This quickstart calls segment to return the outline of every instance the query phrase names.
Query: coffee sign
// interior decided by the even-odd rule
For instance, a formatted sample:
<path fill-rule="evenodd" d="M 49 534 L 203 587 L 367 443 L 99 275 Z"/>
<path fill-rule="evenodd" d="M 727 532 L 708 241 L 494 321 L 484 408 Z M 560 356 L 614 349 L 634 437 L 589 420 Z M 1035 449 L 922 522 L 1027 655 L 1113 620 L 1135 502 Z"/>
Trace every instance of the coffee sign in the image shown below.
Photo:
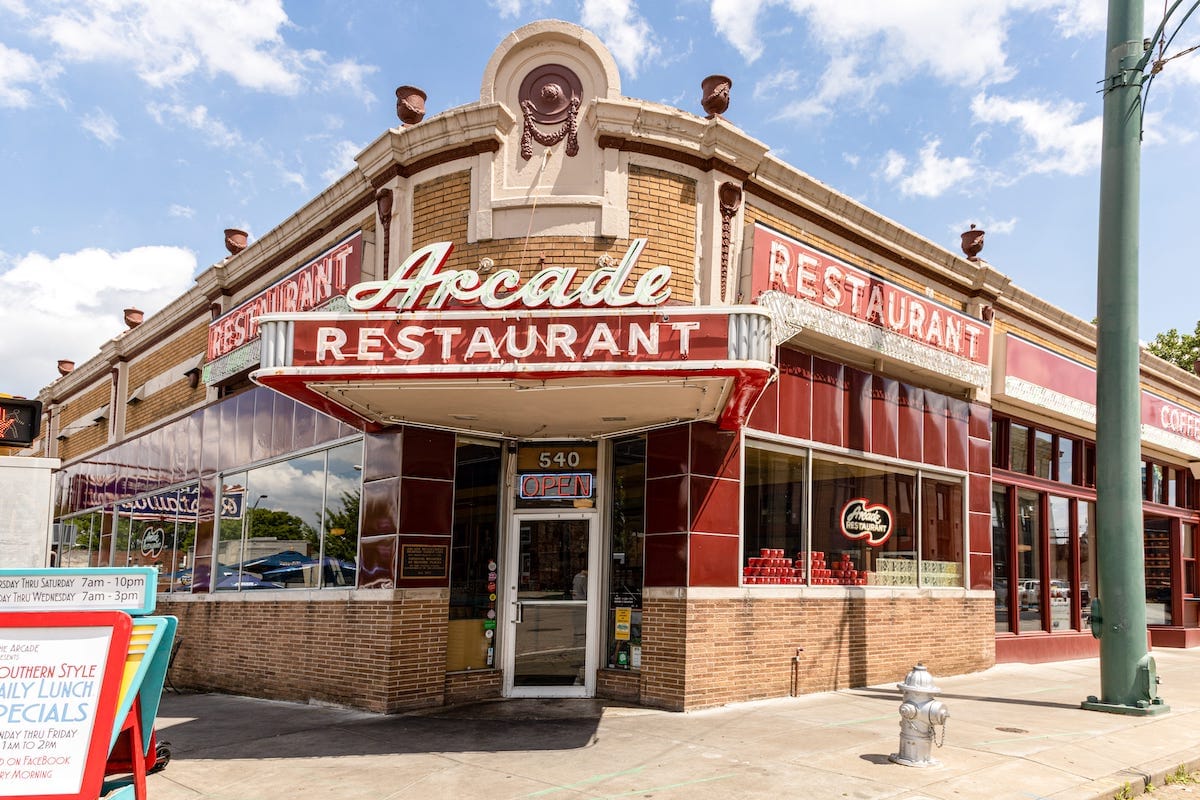
<path fill-rule="evenodd" d="M 840 528 L 843 535 L 852 540 L 865 540 L 869 546 L 880 547 L 889 539 L 893 529 L 893 514 L 887 506 L 882 504 L 871 504 L 864 498 L 857 498 L 848 502 L 841 510 Z"/>

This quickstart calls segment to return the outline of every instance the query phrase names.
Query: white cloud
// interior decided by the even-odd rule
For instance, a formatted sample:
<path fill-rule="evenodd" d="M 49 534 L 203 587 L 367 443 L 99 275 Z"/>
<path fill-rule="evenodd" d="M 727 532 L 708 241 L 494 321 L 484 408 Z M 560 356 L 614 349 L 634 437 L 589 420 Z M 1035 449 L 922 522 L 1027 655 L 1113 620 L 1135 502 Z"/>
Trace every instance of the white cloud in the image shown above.
<path fill-rule="evenodd" d="M 787 92 L 795 91 L 800 85 L 800 74 L 798 70 L 785 68 L 775 70 L 769 73 L 767 77 L 757 82 L 753 88 L 752 95 L 755 100 L 769 99 L 780 91 Z"/>
<path fill-rule="evenodd" d="M 204 0 L 200 2 L 166 2 L 154 0 L 48 0 L 52 10 L 41 21 L 37 32 L 54 42 L 63 58 L 80 63 L 109 62 L 130 65 L 141 79 L 153 87 L 170 87 L 198 73 L 210 76 L 227 76 L 239 85 L 250 90 L 295 96 L 311 84 L 310 73 L 325 71 L 323 51 L 297 50 L 286 44 L 282 34 L 291 24 L 280 0 Z M 362 98 L 361 76 L 375 69 L 346 60 L 334 65 L 335 85 L 346 85 Z M 318 83 L 325 85 L 325 75 L 319 75 Z"/>
<path fill-rule="evenodd" d="M 222 121 L 209 116 L 207 107 L 203 105 L 189 107 L 179 104 L 149 104 L 146 109 L 160 125 L 179 124 L 201 133 L 210 145 L 225 149 L 237 148 L 244 145 L 244 140 L 240 132 L 225 125 Z"/>
<path fill-rule="evenodd" d="M 371 107 L 377 100 L 376 96 L 366 87 L 366 79 L 371 75 L 379 71 L 377 66 L 366 65 L 350 60 L 344 60 L 333 64 L 326 68 L 327 76 L 324 84 L 325 88 L 345 87 L 353 94 L 367 107 Z"/>
<path fill-rule="evenodd" d="M 825 63 L 824 72 L 815 78 L 812 96 L 800 98 L 782 113 L 782 117 L 800 118 L 829 112 L 850 103 L 867 108 L 883 89 L 922 75 L 953 86 L 986 86 L 1007 81 L 1016 73 L 1007 60 L 1008 31 L 1019 13 L 1031 11 L 1052 12 L 1066 20 L 1069 8 L 1093 4 L 1098 0 L 974 0 L 968 3 L 939 0 L 907 0 L 895 4 L 868 0 L 710 0 L 710 13 L 717 31 L 750 63 L 767 51 L 768 40 L 756 30 L 769 7 L 776 12 L 769 21 L 774 28 L 782 27 L 780 17 L 789 14 L 804 22 L 815 45 L 779 53 L 784 58 L 803 58 L 806 64 Z M 782 46 L 794 47 L 794 39 L 779 39 Z M 1079 31 L 1091 24 L 1089 15 L 1081 21 Z"/>
<path fill-rule="evenodd" d="M 944 158 L 938 154 L 941 143 L 937 138 L 926 142 L 919 152 L 919 159 L 913 169 L 905 174 L 909 165 L 907 159 L 892 150 L 887 153 L 883 169 L 884 177 L 897 185 L 903 194 L 924 197 L 938 197 L 974 176 L 978 168 L 973 159 L 961 156 Z"/>
<path fill-rule="evenodd" d="M 753 63 L 763 52 L 764 46 L 756 31 L 756 24 L 759 13 L 764 4 L 762 0 L 712 0 L 710 6 L 710 14 L 718 33 L 726 38 L 738 51 L 748 64 Z"/>
<path fill-rule="evenodd" d="M 54 362 L 64 358 L 81 362 L 93 356 L 105 337 L 117 336 L 124 328 L 121 309 L 133 306 L 152 315 L 192 285 L 197 258 L 189 251 L 174 247 L 150 246 L 119 252 L 90 249 L 50 257 L 36 252 L 0 260 L 0 294 L 23 299 L 5 309 L 5 328 L 22 331 L 21 337 L 0 337 L 0 362 L 5 364 L 4 384 L 0 391 L 31 396 L 56 377 Z"/>
<path fill-rule="evenodd" d="M 307 187 L 303 174 L 285 168 L 281 165 L 277 164 L 282 179 L 285 185 L 292 185 L 302 192 L 307 192 Z"/>
<path fill-rule="evenodd" d="M 1058 7 L 1053 13 L 1057 29 L 1065 37 L 1082 37 L 1103 34 L 1107 27 L 1107 0 L 1058 0 L 1051 5 Z M 1147 19 L 1155 15 L 1147 7 L 1146 12 Z M 1148 33 L 1154 29 L 1150 28 Z"/>
<path fill-rule="evenodd" d="M 639 15 L 631 0 L 583 0 L 582 15 L 582 24 L 595 32 L 604 42 L 621 68 L 631 77 L 636 77 L 641 66 L 660 55 L 662 49 L 655 43 L 653 32 L 648 22 Z"/>
<path fill-rule="evenodd" d="M 1011 125 L 1016 127 L 1030 147 L 1026 148 L 1021 158 L 1025 173 L 1061 173 L 1069 175 L 1081 175 L 1100 165 L 1102 122 L 1099 116 L 1081 120 L 1085 107 L 1078 103 L 1070 102 L 1053 103 L 1045 100 L 1013 100 L 980 92 L 972 100 L 971 109 L 976 121 L 985 123 Z"/>
<path fill-rule="evenodd" d="M 899 180 L 907 166 L 907 159 L 895 150 L 888 150 L 884 158 L 884 162 L 882 166 L 882 175 L 889 181 L 894 181 Z"/>
<path fill-rule="evenodd" d="M 988 234 L 1004 235 L 1011 234 L 1017 227 L 1018 217 L 1011 217 L 1004 220 L 1000 220 L 990 217 L 983 218 L 974 218 L 951 224 L 948 228 L 956 235 L 968 230 L 972 225 Z"/>
<path fill-rule="evenodd" d="M 195 210 L 190 207 L 178 204 L 173 204 L 169 206 L 167 213 L 169 217 L 178 218 L 189 219 L 193 218 L 195 214 Z"/>
<path fill-rule="evenodd" d="M 488 0 L 488 4 L 499 12 L 502 18 L 517 17 L 521 15 L 525 3 L 520 0 Z M 531 13 L 536 13 L 537 9 L 544 8 L 550 4 L 551 0 L 528 0 L 527 4 Z"/>
<path fill-rule="evenodd" d="M 121 137 L 117 121 L 109 114 L 101 109 L 96 109 L 93 113 L 83 115 L 81 122 L 82 127 L 105 145 L 111 145 Z"/>
<path fill-rule="evenodd" d="M 336 143 L 333 147 L 333 163 L 322 174 L 322 179 L 328 184 L 333 183 L 347 173 L 356 168 L 355 156 L 363 150 L 362 146 L 351 141 L 343 140 Z"/>
<path fill-rule="evenodd" d="M 53 74 L 54 70 L 45 68 L 33 57 L 21 51 L 9 48 L 0 42 L 0 107 L 25 108 L 32 104 L 33 95 L 27 87 L 40 84 Z"/>

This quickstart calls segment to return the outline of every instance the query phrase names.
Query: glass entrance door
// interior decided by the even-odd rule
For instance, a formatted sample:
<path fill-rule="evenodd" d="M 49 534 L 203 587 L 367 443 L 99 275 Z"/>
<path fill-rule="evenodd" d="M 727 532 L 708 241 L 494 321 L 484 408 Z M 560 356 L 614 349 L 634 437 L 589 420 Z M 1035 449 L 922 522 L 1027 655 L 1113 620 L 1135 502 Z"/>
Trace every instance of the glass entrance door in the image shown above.
<path fill-rule="evenodd" d="M 595 513 L 568 513 L 560 514 L 515 514 L 506 573 L 509 604 L 509 630 L 505 677 L 506 692 L 511 696 L 542 697 L 589 697 L 594 693 L 596 658 L 594 635 L 597 617 L 597 529 Z"/>

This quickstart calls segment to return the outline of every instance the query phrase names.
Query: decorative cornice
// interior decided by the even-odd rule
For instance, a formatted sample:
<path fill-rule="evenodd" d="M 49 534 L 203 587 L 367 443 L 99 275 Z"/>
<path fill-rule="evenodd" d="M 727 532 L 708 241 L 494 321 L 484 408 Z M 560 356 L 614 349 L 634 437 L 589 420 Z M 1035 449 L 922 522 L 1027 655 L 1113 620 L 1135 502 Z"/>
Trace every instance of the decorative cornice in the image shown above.
<path fill-rule="evenodd" d="M 395 177 L 412 175 L 446 162 L 498 150 L 501 143 L 516 123 L 516 117 L 499 102 L 459 107 L 443 112 L 418 124 L 400 129 L 390 129 L 366 147 L 356 158 L 358 169 L 376 190 Z"/>
<path fill-rule="evenodd" d="M 885 329 L 817 305 L 785 296 L 779 292 L 767 292 L 758 302 L 771 309 L 773 316 L 783 317 L 778 327 L 773 326 L 773 336 L 785 335 L 789 329 L 808 330 L 883 356 L 888 359 L 933 372 L 962 384 L 982 389 L 990 383 L 990 369 L 988 365 L 977 363 L 899 335 Z"/>
<path fill-rule="evenodd" d="M 1020 401 L 1074 420 L 1095 426 L 1096 420 L 1096 406 L 1092 404 L 1016 377 L 1005 376 L 1004 395 L 1010 399 Z"/>

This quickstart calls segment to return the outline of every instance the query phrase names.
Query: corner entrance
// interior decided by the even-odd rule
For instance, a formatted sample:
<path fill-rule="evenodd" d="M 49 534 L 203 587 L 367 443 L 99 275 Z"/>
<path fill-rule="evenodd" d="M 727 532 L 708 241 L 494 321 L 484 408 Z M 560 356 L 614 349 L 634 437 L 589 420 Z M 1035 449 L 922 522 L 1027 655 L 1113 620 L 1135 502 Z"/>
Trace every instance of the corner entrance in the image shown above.
<path fill-rule="evenodd" d="M 512 697 L 589 697 L 594 695 L 597 660 L 596 635 L 598 615 L 598 517 L 595 512 L 515 513 L 505 564 L 505 587 L 507 591 L 507 645 L 504 659 L 505 695 Z"/>

